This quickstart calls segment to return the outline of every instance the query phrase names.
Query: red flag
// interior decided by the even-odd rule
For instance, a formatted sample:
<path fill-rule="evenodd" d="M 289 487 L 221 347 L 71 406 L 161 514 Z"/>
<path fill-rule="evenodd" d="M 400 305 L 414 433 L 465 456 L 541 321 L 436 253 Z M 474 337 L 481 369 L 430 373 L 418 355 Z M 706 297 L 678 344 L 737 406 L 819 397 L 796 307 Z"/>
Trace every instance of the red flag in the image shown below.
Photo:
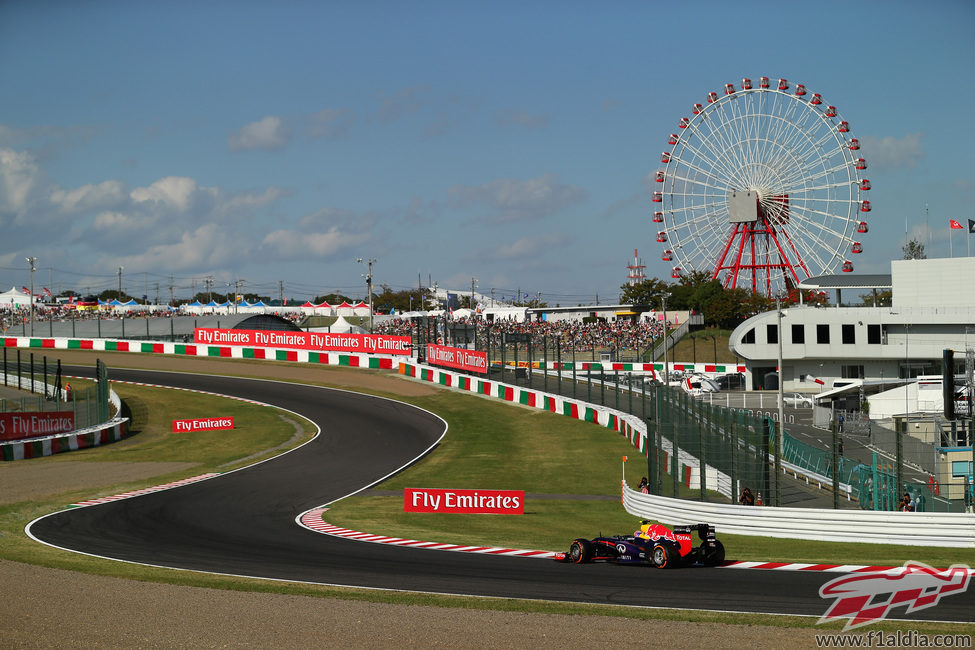
<path fill-rule="evenodd" d="M 953 229 L 962 229 L 964 228 L 961 223 L 953 219 L 949 219 L 950 224 L 950 228 Z"/>
<path fill-rule="evenodd" d="M 30 290 L 25 286 L 22 287 L 22 292 L 28 295 L 31 295 Z"/>

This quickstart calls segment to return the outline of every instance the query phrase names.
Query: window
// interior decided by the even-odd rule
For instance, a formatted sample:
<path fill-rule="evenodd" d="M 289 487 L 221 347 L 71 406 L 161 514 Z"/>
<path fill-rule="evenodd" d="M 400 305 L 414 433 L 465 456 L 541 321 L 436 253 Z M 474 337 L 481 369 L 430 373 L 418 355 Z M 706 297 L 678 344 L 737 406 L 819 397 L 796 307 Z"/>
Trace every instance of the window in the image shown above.
<path fill-rule="evenodd" d="M 841 368 L 841 378 L 854 379 L 860 379 L 864 378 L 864 365 L 843 365 Z"/>
<path fill-rule="evenodd" d="M 766 327 L 766 335 L 768 344 L 778 344 L 778 329 L 777 325 L 773 324 L 768 324 Z"/>
<path fill-rule="evenodd" d="M 877 324 L 867 324 L 867 344 L 882 344 L 881 325 Z"/>
<path fill-rule="evenodd" d="M 855 344 L 855 326 L 852 324 L 844 324 L 841 326 L 842 342 L 844 344 Z"/>
<path fill-rule="evenodd" d="M 755 329 L 751 328 L 743 335 L 742 342 L 744 344 L 755 344 Z"/>
<path fill-rule="evenodd" d="M 816 326 L 817 338 L 817 344 L 830 344 L 829 325 L 827 324 L 819 324 Z"/>
<path fill-rule="evenodd" d="M 792 332 L 792 344 L 805 344 L 804 329 L 804 325 L 800 324 L 794 324 L 791 326 Z"/>

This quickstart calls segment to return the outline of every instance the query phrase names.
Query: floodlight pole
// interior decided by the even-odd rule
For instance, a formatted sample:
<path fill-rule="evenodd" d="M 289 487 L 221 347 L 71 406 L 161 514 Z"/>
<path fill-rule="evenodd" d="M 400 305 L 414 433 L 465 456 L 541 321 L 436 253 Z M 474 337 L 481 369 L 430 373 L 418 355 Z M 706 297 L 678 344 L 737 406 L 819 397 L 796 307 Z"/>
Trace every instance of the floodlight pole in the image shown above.
<path fill-rule="evenodd" d="M 373 299 L 373 289 L 372 291 L 373 282 L 372 265 L 378 260 L 375 258 L 371 258 L 367 260 L 367 275 L 365 276 L 368 295 L 368 301 L 370 312 L 370 326 L 369 331 L 373 334 L 374 328 Z M 357 258 L 357 263 L 362 263 L 365 261 L 361 258 Z"/>
<path fill-rule="evenodd" d="M 33 277 L 35 269 L 35 264 L 38 258 L 31 256 L 33 257 L 27 257 L 26 260 L 30 267 L 30 328 L 31 338 L 34 334 L 34 292 Z"/>
<path fill-rule="evenodd" d="M 778 356 L 777 360 L 778 366 L 778 429 L 776 439 L 775 457 L 774 461 L 775 469 L 774 500 L 776 508 L 781 506 L 781 493 L 780 486 L 782 469 L 781 464 L 781 459 L 784 443 L 784 404 L 783 381 L 783 358 L 782 341 L 783 337 L 782 326 L 781 298 L 777 296 L 776 300 Z"/>

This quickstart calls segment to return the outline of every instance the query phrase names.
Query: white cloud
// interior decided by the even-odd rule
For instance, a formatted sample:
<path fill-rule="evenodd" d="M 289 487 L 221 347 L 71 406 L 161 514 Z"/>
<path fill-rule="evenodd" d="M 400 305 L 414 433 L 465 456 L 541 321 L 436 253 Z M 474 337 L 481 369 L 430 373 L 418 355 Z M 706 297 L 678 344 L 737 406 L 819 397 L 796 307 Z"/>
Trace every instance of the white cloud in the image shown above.
<path fill-rule="evenodd" d="M 283 119 L 277 116 L 266 116 L 260 120 L 246 125 L 237 132 L 228 136 L 228 150 L 233 151 L 244 151 L 258 149 L 267 151 L 280 149 L 287 145 L 289 135 L 287 127 Z"/>
<path fill-rule="evenodd" d="M 512 179 L 497 179 L 481 186 L 455 186 L 448 189 L 452 204 L 456 207 L 467 207 L 477 205 L 486 205 L 496 212 L 493 217 L 496 221 L 504 222 L 527 219 L 538 219 L 555 213 L 567 207 L 584 202 L 588 197 L 588 193 L 581 187 L 559 183 L 556 174 L 546 174 L 536 178 L 523 181 Z"/>
<path fill-rule="evenodd" d="M 323 232 L 302 232 L 291 230 L 279 230 L 268 233 L 264 238 L 261 244 L 261 248 L 284 259 L 289 259 L 310 257 L 327 258 L 335 255 L 348 247 L 364 242 L 368 237 L 367 233 L 357 233 L 340 230 L 336 225 Z"/>
<path fill-rule="evenodd" d="M 228 231 L 216 224 L 206 224 L 195 229 L 182 232 L 177 242 L 153 245 L 128 257 L 113 257 L 113 264 L 119 264 L 135 269 L 167 269 L 178 270 L 200 268 L 216 268 L 240 258 L 240 242 L 230 241 Z"/>
<path fill-rule="evenodd" d="M 197 189 L 196 182 L 190 178 L 169 176 L 156 181 L 148 187 L 134 189 L 130 194 L 133 201 L 137 203 L 153 202 L 182 212 L 188 209 L 191 198 Z"/>
<path fill-rule="evenodd" d="M 125 196 L 125 189 L 123 183 L 113 180 L 96 184 L 87 184 L 73 190 L 65 190 L 57 187 L 51 191 L 50 198 L 51 202 L 60 208 L 62 213 L 73 213 L 79 211 L 92 210 L 114 205 L 124 200 Z"/>
<path fill-rule="evenodd" d="M 5 148 L 0 150 L 0 213 L 7 212 L 18 214 L 22 213 L 26 207 L 29 195 L 39 181 L 40 172 L 33 156 L 27 152 L 21 152 Z"/>
<path fill-rule="evenodd" d="M 862 157 L 866 159 L 870 169 L 885 170 L 908 169 L 915 168 L 924 156 L 923 136 L 920 132 L 906 135 L 902 138 L 887 136 L 880 138 L 865 136 L 860 139 Z"/>

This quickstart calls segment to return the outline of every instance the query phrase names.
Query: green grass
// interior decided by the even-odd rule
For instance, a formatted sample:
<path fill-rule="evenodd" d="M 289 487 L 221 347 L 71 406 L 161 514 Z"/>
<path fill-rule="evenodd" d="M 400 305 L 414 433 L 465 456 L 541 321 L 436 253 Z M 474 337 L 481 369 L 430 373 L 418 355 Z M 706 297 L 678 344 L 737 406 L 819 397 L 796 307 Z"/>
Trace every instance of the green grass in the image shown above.
<path fill-rule="evenodd" d="M 618 496 L 624 455 L 628 456 L 626 474 L 631 487 L 647 472 L 646 460 L 619 434 L 603 427 L 538 410 L 521 408 L 455 392 L 447 393 L 415 402 L 441 415 L 450 424 L 446 439 L 431 456 L 375 488 L 399 491 L 407 487 L 470 489 L 514 489 L 526 491 L 525 515 L 485 515 L 408 513 L 403 511 L 403 496 L 354 496 L 334 504 L 324 517 L 329 523 L 361 531 L 447 543 L 486 545 L 564 551 L 575 537 L 628 533 L 638 528 L 639 519 L 625 512 L 619 501 L 588 498 Z M 910 558 L 936 567 L 972 561 L 971 549 L 823 542 L 718 534 L 732 560 L 901 565 Z M 572 496 L 565 499 L 531 498 L 531 494 Z M 681 493 L 697 498 L 698 491 L 683 489 Z M 727 502 L 726 498 L 711 494 L 708 499 Z"/>

